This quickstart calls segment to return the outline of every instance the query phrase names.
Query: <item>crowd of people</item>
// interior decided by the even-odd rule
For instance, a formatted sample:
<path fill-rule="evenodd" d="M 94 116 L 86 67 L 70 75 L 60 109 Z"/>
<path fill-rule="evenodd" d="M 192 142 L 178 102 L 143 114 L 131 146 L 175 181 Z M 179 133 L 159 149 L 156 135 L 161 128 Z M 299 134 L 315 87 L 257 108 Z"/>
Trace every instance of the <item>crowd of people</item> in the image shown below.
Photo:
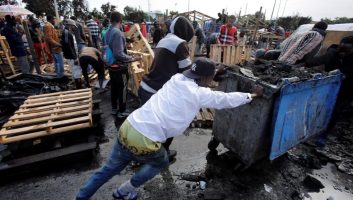
<path fill-rule="evenodd" d="M 219 19 L 205 22 L 201 27 L 197 21 L 191 21 L 181 15 L 161 23 L 156 20 L 153 24 L 152 37 L 155 57 L 150 68 L 150 72 L 143 77 L 138 90 L 138 94 L 140 101 L 140 108 L 131 113 L 126 110 L 128 71 L 130 63 L 142 59 L 136 55 L 130 55 L 127 51 L 128 41 L 124 33 L 130 29 L 131 23 L 123 23 L 122 16 L 119 12 L 111 12 L 109 16 L 100 23 L 88 15 L 86 23 L 79 22 L 76 17 L 67 18 L 58 24 L 54 16 L 47 16 L 45 21 L 29 17 L 29 28 L 38 64 L 53 62 L 57 78 L 64 77 L 64 59 L 68 63 L 76 88 L 91 87 L 89 82 L 88 73 L 92 67 L 97 73 L 99 86 L 102 90 L 105 69 L 109 70 L 110 80 L 111 114 L 120 119 L 124 120 L 119 130 L 111 155 L 105 165 L 90 178 L 77 194 L 76 199 L 88 199 L 106 182 L 115 175 L 120 173 L 131 161 L 142 163 L 141 167 L 136 173 L 113 192 L 113 198 L 118 199 L 137 199 L 137 188 L 152 178 L 168 165 L 170 161 L 176 156 L 177 152 L 169 149 L 174 137 L 181 135 L 189 125 L 199 110 L 204 107 L 220 109 L 236 107 L 251 102 L 253 98 L 262 97 L 262 89 L 256 86 L 251 93 L 242 93 L 238 92 L 226 93 L 209 90 L 208 86 L 215 76 L 223 72 L 223 67 L 206 58 L 197 59 L 193 62 L 190 57 L 188 43 L 193 37 L 197 37 L 196 54 L 202 54 L 202 50 L 205 46 L 209 55 L 211 44 L 235 45 L 243 42 L 239 38 L 235 15 L 227 16 L 219 14 Z M 291 65 L 300 63 L 304 63 L 309 67 L 324 64 L 328 70 L 338 68 L 348 77 L 344 82 L 344 88 L 352 87 L 352 37 L 345 38 L 340 45 L 333 46 L 328 49 L 327 53 L 320 57 L 315 56 L 323 41 L 327 24 L 320 22 L 311 30 L 299 35 L 294 34 L 285 40 L 284 28 L 277 28 L 275 33 L 282 36 L 284 40 L 279 40 L 274 51 L 259 51 L 256 55 L 257 59 L 278 60 L 283 63 Z M 8 40 L 12 54 L 18 59 L 22 73 L 31 73 L 33 69 L 28 59 L 25 43 L 23 39 L 24 33 L 15 17 L 5 16 L 6 23 L 2 28 L 1 34 Z M 141 18 L 140 29 L 143 37 L 148 37 L 149 27 L 145 21 Z M 348 89 L 343 89 L 340 94 L 340 99 L 353 101 L 351 93 L 347 96 Z M 38 74 L 42 73 L 40 69 L 36 69 Z M 84 83 L 80 80 L 83 75 Z"/>

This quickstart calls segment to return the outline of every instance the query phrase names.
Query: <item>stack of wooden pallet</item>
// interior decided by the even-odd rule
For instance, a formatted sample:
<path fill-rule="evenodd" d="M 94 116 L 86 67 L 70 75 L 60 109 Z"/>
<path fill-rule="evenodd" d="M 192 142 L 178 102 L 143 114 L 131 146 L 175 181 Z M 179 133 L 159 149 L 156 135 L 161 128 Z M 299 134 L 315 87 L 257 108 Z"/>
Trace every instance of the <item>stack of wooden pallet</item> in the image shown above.
<path fill-rule="evenodd" d="M 202 108 L 195 118 L 194 119 L 190 125 L 192 127 L 207 128 L 212 127 L 213 123 L 214 116 L 215 112 L 213 109 L 206 108 Z"/>
<path fill-rule="evenodd" d="M 142 34 L 138 25 L 139 24 L 133 24 L 130 29 L 129 32 L 125 33 L 126 38 L 127 38 L 133 41 L 131 45 L 130 49 L 128 52 L 131 54 L 138 55 L 142 57 L 142 60 L 138 61 L 132 63 L 130 68 L 129 69 L 130 78 L 129 81 L 128 85 L 129 89 L 134 95 L 138 96 L 138 93 L 137 93 L 139 85 L 144 75 L 149 72 L 149 69 L 153 61 L 154 57 L 154 53 L 146 38 L 144 38 Z"/>
<path fill-rule="evenodd" d="M 211 44 L 210 57 L 210 58 L 219 63 L 222 63 L 226 65 L 238 65 L 250 60 L 251 48 L 250 46 L 225 45 L 216 44 L 212 45 Z"/>
<path fill-rule="evenodd" d="M 134 42 L 131 43 L 132 47 L 131 48 L 132 50 L 137 52 L 150 54 L 153 58 L 154 57 L 154 53 L 146 38 L 143 36 L 141 32 L 138 24 L 133 24 L 128 32 L 125 33 L 126 38 Z"/>
<path fill-rule="evenodd" d="M 2 128 L 0 131 L 0 144 L 8 143 L 32 139 L 75 130 L 92 127 L 92 93 L 91 89 L 84 89 L 80 90 L 76 90 L 54 93 L 30 96 L 28 98 Z"/>

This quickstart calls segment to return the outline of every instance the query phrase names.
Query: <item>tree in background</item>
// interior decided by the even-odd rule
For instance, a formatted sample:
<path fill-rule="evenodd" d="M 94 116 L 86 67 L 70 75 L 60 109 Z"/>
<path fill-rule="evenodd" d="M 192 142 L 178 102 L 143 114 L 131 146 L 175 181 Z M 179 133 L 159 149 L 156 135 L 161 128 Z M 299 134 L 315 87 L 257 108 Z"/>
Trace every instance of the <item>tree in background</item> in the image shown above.
<path fill-rule="evenodd" d="M 104 18 L 104 14 L 100 11 L 96 9 L 98 8 L 94 8 L 90 13 L 90 15 L 97 19 L 103 19 Z"/>
<path fill-rule="evenodd" d="M 308 24 L 312 22 L 312 18 L 310 17 L 304 17 L 296 15 L 294 16 L 282 17 L 278 19 L 277 24 L 278 25 L 282 27 L 286 30 L 295 30 L 300 26 L 304 24 Z"/>
<path fill-rule="evenodd" d="M 88 4 L 86 0 L 72 0 L 73 11 L 75 16 L 78 18 L 84 19 L 86 16 L 88 12 L 89 14 L 88 8 Z"/>
<path fill-rule="evenodd" d="M 54 6 L 53 1 L 49 0 L 23 0 L 24 3 L 26 3 L 26 8 L 37 15 L 41 15 L 42 13 L 46 13 L 46 15 L 55 15 Z"/>
<path fill-rule="evenodd" d="M 26 3 L 26 8 L 37 15 L 41 15 L 42 13 L 46 13 L 46 15 L 55 15 L 54 5 L 54 1 L 52 0 L 23 0 L 24 3 Z M 57 0 L 58 6 L 58 11 L 60 16 L 68 16 L 73 14 L 73 6 L 71 0 Z"/>
<path fill-rule="evenodd" d="M 58 11 L 60 16 L 71 16 L 73 13 L 73 8 L 72 1 L 70 0 L 57 0 L 58 6 Z"/>
<path fill-rule="evenodd" d="M 123 11 L 125 16 L 125 20 L 127 21 L 131 21 L 135 23 L 138 23 L 142 20 L 140 19 L 145 19 L 146 15 L 142 10 L 127 6 L 126 6 Z"/>
<path fill-rule="evenodd" d="M 170 11 L 169 15 L 172 16 L 177 16 L 179 14 L 178 11 Z"/>
<path fill-rule="evenodd" d="M 342 17 L 338 17 L 334 19 L 325 18 L 320 20 L 326 22 L 328 24 L 336 24 L 349 23 L 353 23 L 353 18 Z"/>
<path fill-rule="evenodd" d="M 109 13 L 115 11 L 116 11 L 117 6 L 113 5 L 110 5 L 109 1 L 108 3 L 104 4 L 102 4 L 101 9 L 103 13 Z"/>

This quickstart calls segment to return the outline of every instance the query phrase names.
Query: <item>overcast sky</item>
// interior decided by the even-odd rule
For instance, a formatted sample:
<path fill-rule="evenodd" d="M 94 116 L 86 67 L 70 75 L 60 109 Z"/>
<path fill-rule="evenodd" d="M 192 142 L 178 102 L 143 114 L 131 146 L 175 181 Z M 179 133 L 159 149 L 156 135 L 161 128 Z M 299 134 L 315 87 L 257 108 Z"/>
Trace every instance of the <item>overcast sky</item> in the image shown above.
<path fill-rule="evenodd" d="M 217 13 L 222 11 L 223 8 L 230 14 L 240 13 L 239 12 L 241 8 L 242 14 L 247 13 L 253 14 L 260 9 L 262 5 L 264 13 L 266 11 L 267 20 L 270 18 L 275 0 L 148 0 L 88 0 L 90 10 L 92 10 L 95 6 L 98 10 L 102 4 L 109 2 L 113 5 L 117 5 L 119 11 L 122 11 L 125 6 L 139 7 L 145 11 L 153 11 L 158 10 L 165 12 L 166 9 L 171 10 L 176 10 L 179 12 L 188 12 L 188 1 L 189 3 L 189 10 L 196 10 L 217 18 Z M 330 18 L 341 17 L 353 17 L 353 0 L 278 0 L 273 14 L 274 18 L 278 15 L 280 18 L 284 12 L 284 16 L 299 14 L 303 16 L 309 16 L 313 17 L 313 20 L 319 20 L 326 17 Z M 245 9 L 247 4 L 247 10 Z M 284 8 L 287 1 L 285 9 Z M 149 1 L 150 7 L 148 4 Z"/>

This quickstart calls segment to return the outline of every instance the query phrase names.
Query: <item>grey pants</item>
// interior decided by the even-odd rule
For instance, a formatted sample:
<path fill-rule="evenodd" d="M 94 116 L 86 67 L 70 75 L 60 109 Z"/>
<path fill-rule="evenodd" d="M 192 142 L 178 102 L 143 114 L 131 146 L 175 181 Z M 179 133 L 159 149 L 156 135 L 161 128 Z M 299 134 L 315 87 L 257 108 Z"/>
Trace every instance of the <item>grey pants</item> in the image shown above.
<path fill-rule="evenodd" d="M 21 73 L 25 74 L 29 74 L 30 72 L 30 67 L 28 61 L 27 56 L 23 56 L 21 57 L 17 57 L 18 63 L 20 65 L 21 69 Z"/>

